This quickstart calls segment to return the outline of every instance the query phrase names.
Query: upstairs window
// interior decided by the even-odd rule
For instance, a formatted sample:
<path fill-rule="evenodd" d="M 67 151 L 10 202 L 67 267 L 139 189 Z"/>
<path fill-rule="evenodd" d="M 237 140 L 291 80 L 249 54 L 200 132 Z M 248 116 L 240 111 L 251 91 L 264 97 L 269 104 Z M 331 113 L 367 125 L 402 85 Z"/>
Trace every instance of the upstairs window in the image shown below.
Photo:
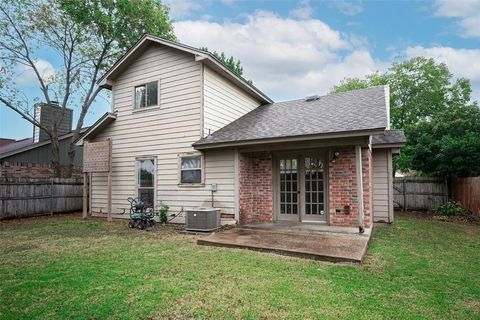
<path fill-rule="evenodd" d="M 202 183 L 202 155 L 189 155 L 187 156 L 185 155 L 180 157 L 180 184 L 198 184 Z"/>
<path fill-rule="evenodd" d="M 156 106 L 158 105 L 158 81 L 153 81 L 155 82 L 151 82 L 137 86 L 135 88 L 135 109 L 139 109 L 147 107 Z"/>

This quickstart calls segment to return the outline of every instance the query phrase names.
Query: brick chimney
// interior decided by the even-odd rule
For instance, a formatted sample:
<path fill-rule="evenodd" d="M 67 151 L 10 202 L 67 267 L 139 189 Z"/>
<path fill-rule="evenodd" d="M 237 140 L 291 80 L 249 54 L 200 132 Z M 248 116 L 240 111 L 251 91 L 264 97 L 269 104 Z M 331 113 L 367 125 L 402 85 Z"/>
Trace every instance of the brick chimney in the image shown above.
<path fill-rule="evenodd" d="M 36 121 L 40 122 L 41 125 L 50 128 L 56 121 L 58 129 L 58 135 L 60 136 L 71 132 L 72 127 L 73 115 L 73 109 L 63 108 L 56 101 L 52 101 L 50 105 L 43 103 L 37 103 L 34 108 L 34 116 Z M 38 127 L 34 125 L 33 136 L 33 143 L 44 141 L 49 139 L 49 136 L 42 130 Z M 63 119 L 61 119 L 62 115 L 62 112 L 64 112 Z"/>

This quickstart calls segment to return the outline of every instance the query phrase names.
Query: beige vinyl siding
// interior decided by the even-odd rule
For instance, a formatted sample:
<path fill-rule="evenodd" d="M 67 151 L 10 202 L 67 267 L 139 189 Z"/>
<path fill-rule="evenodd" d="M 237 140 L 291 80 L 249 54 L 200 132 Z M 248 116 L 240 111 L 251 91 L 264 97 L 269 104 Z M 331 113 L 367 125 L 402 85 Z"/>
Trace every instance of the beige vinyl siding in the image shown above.
<path fill-rule="evenodd" d="M 392 183 L 393 181 L 392 176 L 391 161 L 392 161 L 390 149 L 384 148 L 386 149 L 374 149 L 372 154 L 373 166 L 373 201 L 374 221 L 393 222 L 393 210 Z"/>
<path fill-rule="evenodd" d="M 205 65 L 203 74 L 204 76 L 204 111 L 203 119 L 204 125 L 204 136 L 208 135 L 209 132 L 213 132 L 221 128 L 257 107 L 260 105 L 260 102 L 250 96 L 226 79 Z"/>
<path fill-rule="evenodd" d="M 141 157 L 152 157 L 156 159 L 156 201 L 163 201 L 170 206 L 170 213 L 174 213 L 197 206 L 211 206 L 211 183 L 218 183 L 218 192 L 214 193 L 215 206 L 221 208 L 224 213 L 234 213 L 234 151 L 211 152 L 204 154 L 204 186 L 187 187 L 178 185 L 179 169 L 178 154 L 195 151 L 190 145 L 200 139 L 201 125 L 202 73 L 201 64 L 195 61 L 194 56 L 158 45 L 154 45 L 149 48 L 123 73 L 113 83 L 113 110 L 117 112 L 117 119 L 94 140 L 101 140 L 111 136 L 112 140 L 112 202 L 113 214 L 122 213 L 124 209 L 128 215 L 129 205 L 126 199 L 131 196 L 136 196 L 136 158 Z M 142 83 L 159 80 L 159 107 L 150 108 L 133 111 L 134 86 Z M 102 173 L 92 173 L 91 208 L 93 212 L 107 212 L 107 175 Z M 182 223 L 183 217 L 175 221 Z"/>

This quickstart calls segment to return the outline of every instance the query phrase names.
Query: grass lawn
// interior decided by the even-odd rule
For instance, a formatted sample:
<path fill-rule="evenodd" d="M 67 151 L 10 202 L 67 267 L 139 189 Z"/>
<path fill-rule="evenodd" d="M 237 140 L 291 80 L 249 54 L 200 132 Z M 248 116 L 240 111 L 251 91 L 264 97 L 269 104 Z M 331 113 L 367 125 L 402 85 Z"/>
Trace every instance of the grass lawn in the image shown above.
<path fill-rule="evenodd" d="M 126 221 L 107 222 L 95 220 L 82 221 L 77 217 L 58 217 L 4 222 L 0 223 L 0 319 L 82 319 L 243 318 L 249 319 L 268 318 L 334 318 L 343 319 L 408 318 L 465 319 L 480 318 L 480 227 L 456 223 L 423 220 L 399 216 L 394 226 L 376 227 L 365 263 L 361 265 L 336 264 L 299 259 L 243 250 L 197 246 L 193 237 L 179 235 L 164 227 L 152 232 L 126 229 Z"/>

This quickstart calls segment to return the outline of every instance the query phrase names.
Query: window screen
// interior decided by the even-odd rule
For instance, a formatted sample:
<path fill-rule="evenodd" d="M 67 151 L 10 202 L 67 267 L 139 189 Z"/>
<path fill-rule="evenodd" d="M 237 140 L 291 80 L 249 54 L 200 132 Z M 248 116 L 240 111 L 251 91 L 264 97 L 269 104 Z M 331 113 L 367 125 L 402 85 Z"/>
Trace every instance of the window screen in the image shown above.
<path fill-rule="evenodd" d="M 158 81 L 154 81 L 156 82 L 151 82 L 135 87 L 135 109 L 139 109 L 145 107 L 155 106 L 158 105 Z"/>
<path fill-rule="evenodd" d="M 201 177 L 202 173 L 201 162 L 201 156 L 185 156 L 181 158 L 181 183 L 201 183 L 202 181 Z"/>

